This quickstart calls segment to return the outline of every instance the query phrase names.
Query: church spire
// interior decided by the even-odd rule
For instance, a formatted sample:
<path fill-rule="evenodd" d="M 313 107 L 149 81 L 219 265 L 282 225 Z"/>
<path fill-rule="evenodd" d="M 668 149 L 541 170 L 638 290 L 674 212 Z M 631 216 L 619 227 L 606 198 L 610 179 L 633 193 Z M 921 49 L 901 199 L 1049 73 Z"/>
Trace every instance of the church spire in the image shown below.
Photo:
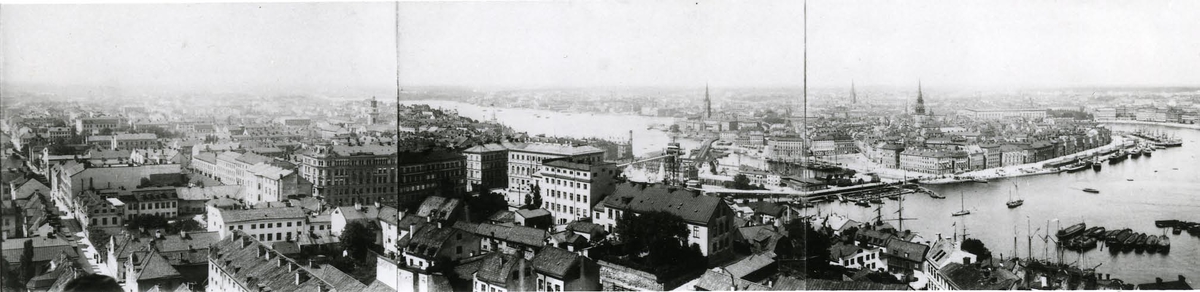
<path fill-rule="evenodd" d="M 707 83 L 706 82 L 705 93 L 705 108 L 706 118 L 711 118 L 711 100 L 709 94 L 709 87 Z"/>
<path fill-rule="evenodd" d="M 918 92 L 917 103 L 915 107 L 914 111 L 916 115 L 925 115 L 926 111 L 923 99 L 923 94 L 921 85 L 921 81 L 919 79 L 918 84 Z"/>
<path fill-rule="evenodd" d="M 857 99 L 856 95 L 854 82 L 852 78 L 851 94 L 851 98 L 852 104 L 857 104 Z"/>

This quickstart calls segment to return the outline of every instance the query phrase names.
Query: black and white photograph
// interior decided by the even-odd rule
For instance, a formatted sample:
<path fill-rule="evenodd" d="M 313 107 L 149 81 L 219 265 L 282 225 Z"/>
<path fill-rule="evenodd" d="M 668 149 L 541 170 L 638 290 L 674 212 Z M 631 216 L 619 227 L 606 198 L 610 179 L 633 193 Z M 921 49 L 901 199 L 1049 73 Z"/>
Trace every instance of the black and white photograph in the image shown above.
<path fill-rule="evenodd" d="M 0 291 L 427 292 L 970 290 L 1193 290 L 1200 282 L 1200 1 L 802 0 L 482 0 L 262 2 L 145 0 L 38 3 L 32 0 L 0 0 Z"/>

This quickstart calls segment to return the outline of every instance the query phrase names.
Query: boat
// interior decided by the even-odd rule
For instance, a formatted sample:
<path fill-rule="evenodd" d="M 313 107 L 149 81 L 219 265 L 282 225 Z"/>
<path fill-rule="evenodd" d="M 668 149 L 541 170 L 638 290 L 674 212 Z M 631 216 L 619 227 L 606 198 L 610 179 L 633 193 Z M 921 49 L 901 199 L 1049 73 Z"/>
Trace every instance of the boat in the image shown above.
<path fill-rule="evenodd" d="M 1160 237 L 1159 235 L 1158 247 L 1159 251 L 1164 252 L 1164 253 L 1169 252 L 1171 243 L 1170 244 L 1170 239 L 1165 235 L 1161 235 Z"/>
<path fill-rule="evenodd" d="M 870 205 L 867 201 L 863 200 L 858 200 L 855 202 L 855 206 L 856 205 L 864 207 L 870 207 Z"/>
<path fill-rule="evenodd" d="M 1152 148 L 1144 148 L 1142 151 L 1142 153 L 1144 156 L 1149 157 L 1151 156 Z"/>
<path fill-rule="evenodd" d="M 1168 220 L 1156 220 L 1155 222 L 1155 226 L 1159 228 L 1163 228 L 1176 226 L 1180 223 L 1178 220 L 1170 219 Z"/>
<path fill-rule="evenodd" d="M 1158 247 L 1159 240 L 1160 240 L 1158 236 L 1150 235 L 1147 239 L 1144 247 L 1147 251 L 1154 252 Z"/>
<path fill-rule="evenodd" d="M 882 204 L 884 203 L 882 199 L 878 198 L 872 198 L 874 199 L 870 199 L 869 202 L 875 204 Z"/>
<path fill-rule="evenodd" d="M 947 197 L 938 194 L 934 192 L 930 191 L 927 192 L 929 196 L 935 199 L 944 199 Z"/>
<path fill-rule="evenodd" d="M 1182 233 L 1183 229 L 1179 226 L 1176 226 L 1172 228 L 1172 234 L 1178 235 Z"/>
<path fill-rule="evenodd" d="M 1060 230 L 1056 233 L 1058 238 L 1063 239 L 1073 237 L 1078 235 L 1085 231 L 1086 227 L 1086 224 L 1081 222 L 1077 224 L 1070 226 L 1065 229 Z"/>
<path fill-rule="evenodd" d="M 1115 239 L 1118 234 L 1125 230 L 1117 230 L 1113 229 L 1115 230 L 1108 230 L 1103 236 L 1103 240 L 1104 238 L 1105 242 L 1111 244 Z"/>
<path fill-rule="evenodd" d="M 1099 191 L 1095 189 L 1091 188 L 1084 188 L 1083 190 L 1084 192 L 1093 193 L 1099 193 Z"/>
<path fill-rule="evenodd" d="M 1077 162 L 1075 163 L 1064 167 L 1063 170 L 1069 172 L 1076 172 L 1087 168 L 1089 166 L 1084 162 Z"/>
<path fill-rule="evenodd" d="M 1106 230 L 1104 227 L 1102 227 L 1096 226 L 1098 227 L 1094 227 L 1090 228 L 1085 232 L 1086 236 L 1095 238 L 1096 237 L 1102 237 L 1104 234 Z"/>
<path fill-rule="evenodd" d="M 960 194 L 960 198 L 961 210 L 953 213 L 952 212 L 952 216 L 961 216 L 968 215 L 971 213 L 970 211 L 965 209 L 965 195 Z"/>
<path fill-rule="evenodd" d="M 1122 151 L 1119 151 L 1113 156 L 1109 158 L 1109 163 L 1112 164 L 1118 163 L 1127 159 L 1129 156 L 1128 152 L 1124 150 L 1120 150 Z"/>
<path fill-rule="evenodd" d="M 1126 227 L 1126 230 L 1122 230 L 1121 233 L 1117 233 L 1117 237 L 1114 239 L 1112 239 L 1112 245 L 1129 245 L 1129 238 L 1134 238 L 1138 237 L 1138 234 L 1133 233 L 1133 231 Z"/>
<path fill-rule="evenodd" d="M 1141 151 L 1136 150 L 1138 149 L 1132 149 L 1134 150 L 1130 151 L 1130 157 L 1136 159 L 1140 157 L 1141 155 Z"/>
<path fill-rule="evenodd" d="M 1098 160 L 1091 163 L 1091 168 L 1095 171 L 1099 171 L 1102 169 L 1102 165 Z"/>
<path fill-rule="evenodd" d="M 972 181 L 976 183 L 988 183 L 990 182 L 986 179 L 980 178 L 976 178 L 972 180 Z"/>
<path fill-rule="evenodd" d="M 1020 206 L 1024 203 L 1023 199 L 1019 199 L 1014 200 L 1012 196 L 1013 192 L 1011 190 L 1010 192 L 1010 196 L 1009 200 L 1006 204 L 1008 208 L 1015 208 Z M 1014 185 L 1014 189 L 1016 187 L 1015 183 Z"/>

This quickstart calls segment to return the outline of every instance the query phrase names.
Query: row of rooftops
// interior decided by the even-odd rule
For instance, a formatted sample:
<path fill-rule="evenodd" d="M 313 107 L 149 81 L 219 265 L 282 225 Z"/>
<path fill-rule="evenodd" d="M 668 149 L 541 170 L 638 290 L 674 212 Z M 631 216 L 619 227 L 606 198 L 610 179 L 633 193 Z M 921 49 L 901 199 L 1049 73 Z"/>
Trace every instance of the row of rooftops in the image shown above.
<path fill-rule="evenodd" d="M 603 149 L 587 145 L 579 146 L 575 145 L 552 143 L 542 143 L 536 142 L 532 143 L 520 142 L 504 142 L 500 143 L 493 143 L 477 145 L 463 151 L 466 153 L 483 153 L 499 151 L 508 151 L 569 156 L 573 156 L 589 154 L 604 153 Z"/>

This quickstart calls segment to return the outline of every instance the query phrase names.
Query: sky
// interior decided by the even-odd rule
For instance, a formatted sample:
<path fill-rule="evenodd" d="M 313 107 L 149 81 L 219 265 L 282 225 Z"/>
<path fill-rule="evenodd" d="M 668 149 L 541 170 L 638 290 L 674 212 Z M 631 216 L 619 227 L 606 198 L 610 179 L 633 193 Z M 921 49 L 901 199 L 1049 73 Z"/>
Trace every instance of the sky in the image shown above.
<path fill-rule="evenodd" d="M 0 77 L 6 86 L 26 84 L 105 86 L 151 86 L 187 89 L 262 90 L 395 88 L 397 58 L 402 86 L 530 87 L 659 86 L 684 87 L 791 87 L 803 85 L 804 9 L 802 1 L 691 1 L 443 2 L 401 2 L 396 12 L 393 2 L 341 3 L 232 3 L 70 5 L 4 5 L 0 10 Z M 1200 1 L 849 1 L 811 1 L 808 5 L 808 78 L 811 87 L 864 86 L 913 86 L 919 80 L 928 87 L 1063 86 L 1200 86 Z M 399 14 L 399 49 L 394 37 Z"/>

